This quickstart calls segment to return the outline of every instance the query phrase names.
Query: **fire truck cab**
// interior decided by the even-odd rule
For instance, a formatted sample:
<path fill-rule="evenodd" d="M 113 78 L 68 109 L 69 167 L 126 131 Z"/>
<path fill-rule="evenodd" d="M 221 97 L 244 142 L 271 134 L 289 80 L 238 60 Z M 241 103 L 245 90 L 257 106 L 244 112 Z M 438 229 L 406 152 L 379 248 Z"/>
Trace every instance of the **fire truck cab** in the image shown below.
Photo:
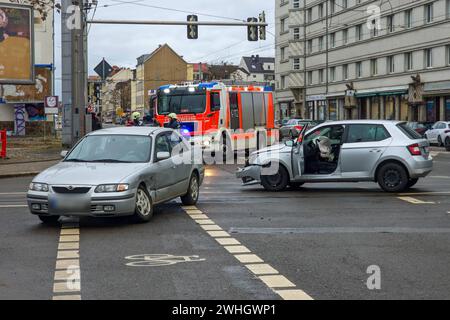
<path fill-rule="evenodd" d="M 214 152 L 221 150 L 227 152 L 253 149 L 268 146 L 275 142 L 278 137 L 278 132 L 275 128 L 274 119 L 274 108 L 272 88 L 257 86 L 227 86 L 220 82 L 174 85 L 161 86 L 157 92 L 155 116 L 161 126 L 170 122 L 167 116 L 171 113 L 176 113 L 181 126 L 181 133 L 190 140 L 192 145 L 201 145 L 204 149 Z"/>

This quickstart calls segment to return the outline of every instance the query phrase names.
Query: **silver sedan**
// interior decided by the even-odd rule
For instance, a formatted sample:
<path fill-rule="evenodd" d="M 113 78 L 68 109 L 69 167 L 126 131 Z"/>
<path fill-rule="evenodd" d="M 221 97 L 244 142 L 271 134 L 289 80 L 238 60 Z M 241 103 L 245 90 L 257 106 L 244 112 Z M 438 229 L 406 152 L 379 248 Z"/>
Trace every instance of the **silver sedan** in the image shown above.
<path fill-rule="evenodd" d="M 135 219 L 141 223 L 151 220 L 154 205 L 179 197 L 184 205 L 194 205 L 198 200 L 200 186 L 204 178 L 204 168 L 200 161 L 196 164 L 193 150 L 183 137 L 171 129 L 143 127 L 132 128 L 114 128 L 97 131 L 86 136 L 69 152 L 63 152 L 64 160 L 35 177 L 30 185 L 27 195 L 28 206 L 32 214 L 36 215 L 45 223 L 56 222 L 60 216 L 83 216 L 108 217 L 134 215 Z"/>

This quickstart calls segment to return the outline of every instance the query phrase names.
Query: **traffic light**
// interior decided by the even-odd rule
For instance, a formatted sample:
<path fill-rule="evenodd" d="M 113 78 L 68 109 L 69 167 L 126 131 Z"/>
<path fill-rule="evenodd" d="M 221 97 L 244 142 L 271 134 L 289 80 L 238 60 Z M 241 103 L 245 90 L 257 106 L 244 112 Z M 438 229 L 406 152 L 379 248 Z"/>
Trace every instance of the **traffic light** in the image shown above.
<path fill-rule="evenodd" d="M 266 27 L 264 26 L 260 26 L 259 29 L 259 39 L 262 40 L 266 40 Z M 259 22 L 264 23 L 266 22 L 265 12 L 263 11 L 259 16 Z"/>
<path fill-rule="evenodd" d="M 248 41 L 258 41 L 258 27 L 256 26 L 248 26 Z M 256 23 L 258 22 L 258 19 L 256 18 L 249 18 L 248 17 L 247 22 L 251 22 Z"/>
<path fill-rule="evenodd" d="M 198 39 L 198 25 L 188 25 L 187 28 L 187 35 L 188 39 Z M 189 22 L 197 22 L 198 20 L 198 16 L 196 15 L 188 15 L 187 20 Z"/>

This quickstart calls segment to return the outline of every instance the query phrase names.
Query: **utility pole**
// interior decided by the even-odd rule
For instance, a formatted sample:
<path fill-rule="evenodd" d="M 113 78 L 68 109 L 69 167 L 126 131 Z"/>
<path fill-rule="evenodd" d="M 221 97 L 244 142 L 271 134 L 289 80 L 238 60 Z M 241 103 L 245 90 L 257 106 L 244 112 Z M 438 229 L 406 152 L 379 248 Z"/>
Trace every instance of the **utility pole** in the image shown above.
<path fill-rule="evenodd" d="M 308 118 L 313 119 L 313 114 L 312 117 L 309 113 L 309 110 L 307 106 L 307 95 L 306 97 L 307 91 L 307 48 L 306 35 L 307 37 L 306 28 L 306 1 L 304 1 L 303 4 L 303 54 L 304 66 L 303 64 L 304 72 L 304 80 L 303 101 L 303 117 L 308 116 Z"/>

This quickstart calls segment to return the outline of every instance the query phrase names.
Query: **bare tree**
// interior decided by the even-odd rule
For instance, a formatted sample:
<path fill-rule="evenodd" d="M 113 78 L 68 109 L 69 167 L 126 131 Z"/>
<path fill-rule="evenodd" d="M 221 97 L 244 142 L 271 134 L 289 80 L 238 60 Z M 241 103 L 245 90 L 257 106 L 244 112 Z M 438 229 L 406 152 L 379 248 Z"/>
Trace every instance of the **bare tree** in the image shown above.
<path fill-rule="evenodd" d="M 8 0 L 12 3 L 23 4 L 29 4 L 33 6 L 35 10 L 37 10 L 41 16 L 42 20 L 46 20 L 49 11 L 55 9 L 56 9 L 59 13 L 61 9 L 61 4 L 59 3 L 55 0 Z"/>

